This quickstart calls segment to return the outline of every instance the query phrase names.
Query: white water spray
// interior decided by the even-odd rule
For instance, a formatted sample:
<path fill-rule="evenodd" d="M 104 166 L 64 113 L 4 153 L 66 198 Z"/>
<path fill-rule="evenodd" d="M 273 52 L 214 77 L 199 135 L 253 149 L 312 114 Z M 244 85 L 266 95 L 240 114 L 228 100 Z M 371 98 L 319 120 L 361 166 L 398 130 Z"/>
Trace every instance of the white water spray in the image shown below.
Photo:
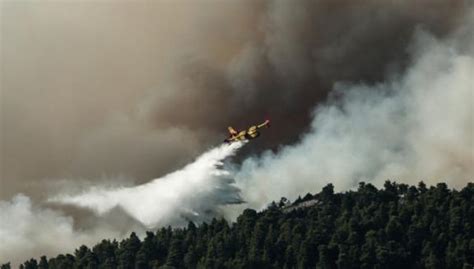
<path fill-rule="evenodd" d="M 48 201 L 92 209 L 97 215 L 102 215 L 117 207 L 121 208 L 128 214 L 149 228 L 161 225 L 179 225 L 189 220 L 198 221 L 203 221 L 215 216 L 220 206 L 227 204 L 240 203 L 241 199 L 238 190 L 233 184 L 234 180 L 227 171 L 222 168 L 224 159 L 234 155 L 238 149 L 243 146 L 245 142 L 237 142 L 229 145 L 225 144 L 210 150 L 199 157 L 192 163 L 179 170 L 145 184 L 133 187 L 123 187 L 112 189 L 100 188 L 96 187 L 77 195 L 64 195 L 53 197 Z"/>

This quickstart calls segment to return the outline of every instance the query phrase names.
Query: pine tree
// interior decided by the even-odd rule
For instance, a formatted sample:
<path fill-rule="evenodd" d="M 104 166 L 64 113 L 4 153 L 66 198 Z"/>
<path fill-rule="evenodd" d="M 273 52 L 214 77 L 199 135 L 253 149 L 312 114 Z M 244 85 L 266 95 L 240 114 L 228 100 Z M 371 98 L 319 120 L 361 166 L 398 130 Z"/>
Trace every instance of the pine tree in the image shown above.
<path fill-rule="evenodd" d="M 40 260 L 38 267 L 40 269 L 49 269 L 49 264 L 46 256 L 42 256 L 41 255 Z"/>
<path fill-rule="evenodd" d="M 181 240 L 176 237 L 172 239 L 170 248 L 166 262 L 166 265 L 170 267 L 180 268 L 182 261 L 184 257 L 182 250 Z"/>
<path fill-rule="evenodd" d="M 31 259 L 27 261 L 24 264 L 24 269 L 38 269 L 38 264 L 36 260 L 37 259 Z"/>
<path fill-rule="evenodd" d="M 374 268 L 376 263 L 376 250 L 377 244 L 376 239 L 377 241 L 377 236 L 375 231 L 372 230 L 368 232 L 367 231 L 365 243 L 362 247 L 361 255 L 360 260 L 361 264 L 361 268 Z"/>
<path fill-rule="evenodd" d="M 117 268 L 118 265 L 117 260 L 116 253 L 118 253 L 118 242 L 114 240 L 115 241 L 106 240 L 102 240 L 102 242 L 94 246 L 92 250 L 94 254 L 97 258 L 99 265 L 100 269 L 108 269 Z"/>
<path fill-rule="evenodd" d="M 331 184 L 315 195 L 307 194 L 300 202 L 312 200 L 319 201 L 311 205 L 303 203 L 298 207 L 270 205 L 268 209 L 258 212 L 250 209 L 246 210 L 237 218 L 237 222 L 230 225 L 224 219 L 216 219 L 198 226 L 190 222 L 186 228 L 160 228 L 156 233 L 148 232 L 142 243 L 134 233 L 120 242 L 104 240 L 93 247 L 81 246 L 75 251 L 75 255 L 63 254 L 49 260 L 43 256 L 38 263 L 32 258 L 19 266 L 24 269 L 78 269 L 82 268 L 93 269 L 135 268 L 139 269 L 172 268 L 451 268 L 471 268 L 474 263 L 474 210 L 474 184 L 470 183 L 460 191 L 449 190 L 444 183 L 428 189 L 421 181 L 418 188 L 388 181 L 380 191 L 370 184 L 360 183 L 358 190 L 335 194 Z M 11 264 L 3 264 L 0 269 L 9 269 Z"/>
<path fill-rule="evenodd" d="M 136 255 L 140 248 L 141 244 L 141 243 L 139 239 L 136 235 L 135 233 L 131 233 L 130 237 L 127 239 L 121 242 L 118 257 L 118 268 L 121 269 L 132 269 L 135 267 L 135 263 Z"/>

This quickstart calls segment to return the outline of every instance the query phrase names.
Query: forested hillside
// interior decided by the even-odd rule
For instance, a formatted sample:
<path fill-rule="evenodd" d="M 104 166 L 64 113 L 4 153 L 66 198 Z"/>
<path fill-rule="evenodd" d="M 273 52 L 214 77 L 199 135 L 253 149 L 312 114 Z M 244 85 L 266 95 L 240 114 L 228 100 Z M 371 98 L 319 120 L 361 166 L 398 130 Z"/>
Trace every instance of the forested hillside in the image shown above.
<path fill-rule="evenodd" d="M 148 232 L 142 241 L 133 232 L 128 239 L 120 241 L 104 240 L 91 248 L 82 245 L 72 254 L 62 254 L 52 258 L 31 259 L 20 266 L 25 269 L 91 268 L 321 268 L 474 268 L 474 183 L 470 183 L 461 190 L 451 190 L 443 183 L 427 188 L 422 182 L 416 187 L 386 181 L 384 188 L 379 190 L 370 184 L 361 183 L 356 191 L 334 193 L 332 184 L 326 185 L 319 194 L 309 194 L 289 204 L 284 197 L 279 203 L 272 203 L 266 210 L 259 212 L 249 209 L 245 210 L 234 223 L 216 219 L 198 226 L 192 223 L 182 229 L 162 228 L 155 232 Z M 10 268 L 6 263 L 1 268 Z"/>

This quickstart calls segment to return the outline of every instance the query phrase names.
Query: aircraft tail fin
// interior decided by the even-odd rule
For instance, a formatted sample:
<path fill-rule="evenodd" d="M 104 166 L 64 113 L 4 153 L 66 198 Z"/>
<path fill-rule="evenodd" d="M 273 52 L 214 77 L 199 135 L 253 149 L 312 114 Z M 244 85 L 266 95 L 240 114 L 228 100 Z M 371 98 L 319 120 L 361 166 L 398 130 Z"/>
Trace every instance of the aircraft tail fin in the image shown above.
<path fill-rule="evenodd" d="M 231 127 L 229 125 L 228 130 L 231 136 L 232 135 L 236 135 L 237 133 L 237 131 Z"/>

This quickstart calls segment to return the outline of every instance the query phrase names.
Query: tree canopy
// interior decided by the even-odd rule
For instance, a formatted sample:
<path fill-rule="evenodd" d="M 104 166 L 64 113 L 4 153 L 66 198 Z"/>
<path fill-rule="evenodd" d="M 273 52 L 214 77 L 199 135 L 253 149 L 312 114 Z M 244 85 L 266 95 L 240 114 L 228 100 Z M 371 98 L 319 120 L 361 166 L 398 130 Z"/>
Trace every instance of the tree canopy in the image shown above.
<path fill-rule="evenodd" d="M 444 182 L 428 188 L 422 181 L 417 187 L 387 181 L 381 190 L 370 184 L 360 183 L 357 190 L 336 194 L 331 184 L 324 187 L 319 194 L 308 194 L 292 203 L 283 197 L 279 203 L 271 203 L 267 209 L 260 212 L 250 209 L 245 209 L 233 224 L 221 219 L 216 219 L 198 226 L 190 222 L 186 228 L 163 227 L 154 232 L 148 232 L 141 241 L 134 232 L 122 241 L 104 240 L 92 247 L 80 246 L 73 254 L 61 254 L 52 258 L 41 257 L 39 262 L 33 258 L 23 263 L 19 268 L 30 269 L 62 269 L 75 268 L 79 269 L 134 268 L 144 269 L 153 268 L 368 268 L 474 268 L 474 183 L 470 183 L 461 190 L 450 190 Z M 7 262 L 0 269 L 11 268 Z"/>

